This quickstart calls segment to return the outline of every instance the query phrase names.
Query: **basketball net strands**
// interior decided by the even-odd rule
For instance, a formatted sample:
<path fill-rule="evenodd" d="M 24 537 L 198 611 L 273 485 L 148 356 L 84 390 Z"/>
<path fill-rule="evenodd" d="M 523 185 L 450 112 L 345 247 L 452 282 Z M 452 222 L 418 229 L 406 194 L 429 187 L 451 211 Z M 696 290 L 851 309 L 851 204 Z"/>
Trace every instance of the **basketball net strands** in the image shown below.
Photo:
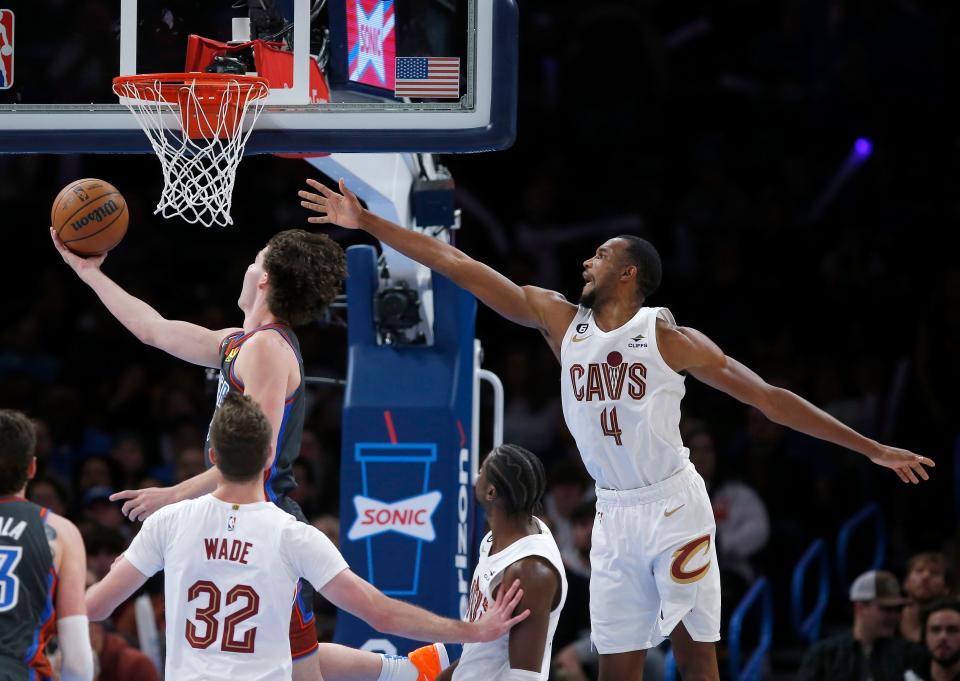
<path fill-rule="evenodd" d="M 254 76 L 194 72 L 121 76 L 113 80 L 114 91 L 133 114 L 148 138 L 161 163 L 164 180 L 164 188 L 155 212 L 166 218 L 179 216 L 189 223 L 224 226 L 234 224 L 230 212 L 236 173 L 247 141 L 264 107 L 264 99 L 270 93 L 267 79 Z"/>

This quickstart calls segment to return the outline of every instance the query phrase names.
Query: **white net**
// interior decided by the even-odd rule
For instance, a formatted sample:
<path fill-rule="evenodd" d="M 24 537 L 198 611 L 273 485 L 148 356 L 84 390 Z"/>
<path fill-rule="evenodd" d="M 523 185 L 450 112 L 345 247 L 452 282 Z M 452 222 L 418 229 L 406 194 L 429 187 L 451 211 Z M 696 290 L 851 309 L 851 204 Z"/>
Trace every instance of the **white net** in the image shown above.
<path fill-rule="evenodd" d="M 266 80 L 204 75 L 199 84 L 186 73 L 178 80 L 160 76 L 150 79 L 139 77 L 135 80 L 120 78 L 114 81 L 114 91 L 135 116 L 160 160 L 164 179 L 164 188 L 155 212 L 166 218 L 178 216 L 190 223 L 226 226 L 234 223 L 230 214 L 236 173 L 247 141 L 264 106 L 264 98 L 269 92 Z"/>

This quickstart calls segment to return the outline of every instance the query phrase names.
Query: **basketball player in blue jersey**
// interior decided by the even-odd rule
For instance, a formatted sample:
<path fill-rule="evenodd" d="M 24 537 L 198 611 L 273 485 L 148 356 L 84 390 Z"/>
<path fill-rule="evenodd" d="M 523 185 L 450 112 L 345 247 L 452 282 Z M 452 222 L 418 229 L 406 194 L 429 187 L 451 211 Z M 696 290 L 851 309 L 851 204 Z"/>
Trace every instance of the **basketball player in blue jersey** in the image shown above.
<path fill-rule="evenodd" d="M 303 367 L 298 341 L 291 326 L 304 324 L 317 318 L 333 300 L 346 273 L 343 250 L 325 235 L 290 229 L 274 235 L 245 271 L 238 303 L 244 315 L 242 328 L 211 330 L 186 322 L 166 319 L 145 302 L 127 293 L 100 270 L 106 255 L 82 258 L 69 251 L 51 228 L 52 241 L 68 265 L 92 289 L 109 311 L 139 340 L 193 364 L 220 369 L 217 407 L 228 391 L 238 391 L 256 400 L 272 425 L 276 454 L 269 460 L 264 476 L 264 496 L 305 523 L 303 512 L 286 494 L 296 486 L 291 467 L 299 453 L 305 414 Z M 123 513 L 133 521 L 141 521 L 168 504 L 209 494 L 223 478 L 207 459 L 207 472 L 172 487 L 121 491 L 110 499 L 124 500 Z M 309 583 L 301 582 L 302 590 L 291 616 L 290 634 L 295 681 L 312 681 L 318 676 L 317 641 L 312 609 L 313 593 Z"/>
<path fill-rule="evenodd" d="M 80 533 L 69 520 L 25 499 L 26 484 L 36 473 L 35 445 L 36 437 L 34 425 L 24 414 L 11 410 L 0 410 L 0 681 L 52 681 L 53 670 L 46 654 L 46 647 L 56 630 L 62 659 L 59 677 L 62 681 L 91 681 L 94 668 L 84 596 L 86 573 L 86 553 Z"/>
<path fill-rule="evenodd" d="M 669 635 L 683 679 L 719 680 L 714 642 L 720 638 L 720 588 L 715 549 L 715 523 L 704 483 L 691 464 L 678 429 L 686 373 L 760 411 L 772 421 L 860 453 L 874 463 L 891 469 L 905 483 L 929 478 L 924 466 L 933 466 L 931 459 L 866 438 L 790 391 L 770 385 L 695 329 L 676 325 L 670 310 L 643 306 L 659 285 L 662 273 L 659 255 L 649 242 L 631 235 L 606 240 L 583 264 L 584 285 L 579 305 L 570 304 L 560 293 L 532 286 L 517 286 L 496 271 L 443 242 L 400 227 L 365 210 L 340 180 L 340 193 L 309 179 L 310 191 L 300 191 L 303 206 L 320 214 L 309 221 L 362 229 L 389 246 L 445 276 L 509 320 L 539 330 L 561 364 L 560 385 L 565 420 L 587 468 L 597 483 L 597 517 L 594 525 L 590 601 L 592 638 L 600 655 L 600 681 L 640 681 L 646 652 Z"/>

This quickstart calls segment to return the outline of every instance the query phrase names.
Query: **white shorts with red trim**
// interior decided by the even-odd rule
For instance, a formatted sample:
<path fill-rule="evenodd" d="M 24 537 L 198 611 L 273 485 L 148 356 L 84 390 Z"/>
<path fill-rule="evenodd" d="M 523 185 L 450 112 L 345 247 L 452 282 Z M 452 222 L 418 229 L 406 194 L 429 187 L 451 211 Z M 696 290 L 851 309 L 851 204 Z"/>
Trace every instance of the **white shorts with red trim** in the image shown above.
<path fill-rule="evenodd" d="M 720 582 L 715 549 L 715 520 L 704 482 L 691 463 L 685 469 L 664 481 L 647 487 L 626 491 L 597 489 L 597 512 L 592 535 L 590 601 L 592 640 L 601 655 L 648 649 L 658 645 L 681 621 L 694 641 L 713 642 L 720 639 Z"/>

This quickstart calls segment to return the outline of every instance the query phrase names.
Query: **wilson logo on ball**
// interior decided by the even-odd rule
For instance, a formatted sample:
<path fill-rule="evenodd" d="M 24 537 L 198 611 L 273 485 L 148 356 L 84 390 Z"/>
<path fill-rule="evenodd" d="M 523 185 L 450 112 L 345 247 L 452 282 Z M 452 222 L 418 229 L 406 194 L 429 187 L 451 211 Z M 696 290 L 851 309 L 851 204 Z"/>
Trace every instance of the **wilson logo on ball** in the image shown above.
<path fill-rule="evenodd" d="M 78 231 L 91 222 L 100 222 L 106 217 L 108 217 L 118 211 L 119 207 L 115 201 L 111 199 L 102 205 L 96 208 L 78 220 L 70 223 L 74 230 Z"/>

